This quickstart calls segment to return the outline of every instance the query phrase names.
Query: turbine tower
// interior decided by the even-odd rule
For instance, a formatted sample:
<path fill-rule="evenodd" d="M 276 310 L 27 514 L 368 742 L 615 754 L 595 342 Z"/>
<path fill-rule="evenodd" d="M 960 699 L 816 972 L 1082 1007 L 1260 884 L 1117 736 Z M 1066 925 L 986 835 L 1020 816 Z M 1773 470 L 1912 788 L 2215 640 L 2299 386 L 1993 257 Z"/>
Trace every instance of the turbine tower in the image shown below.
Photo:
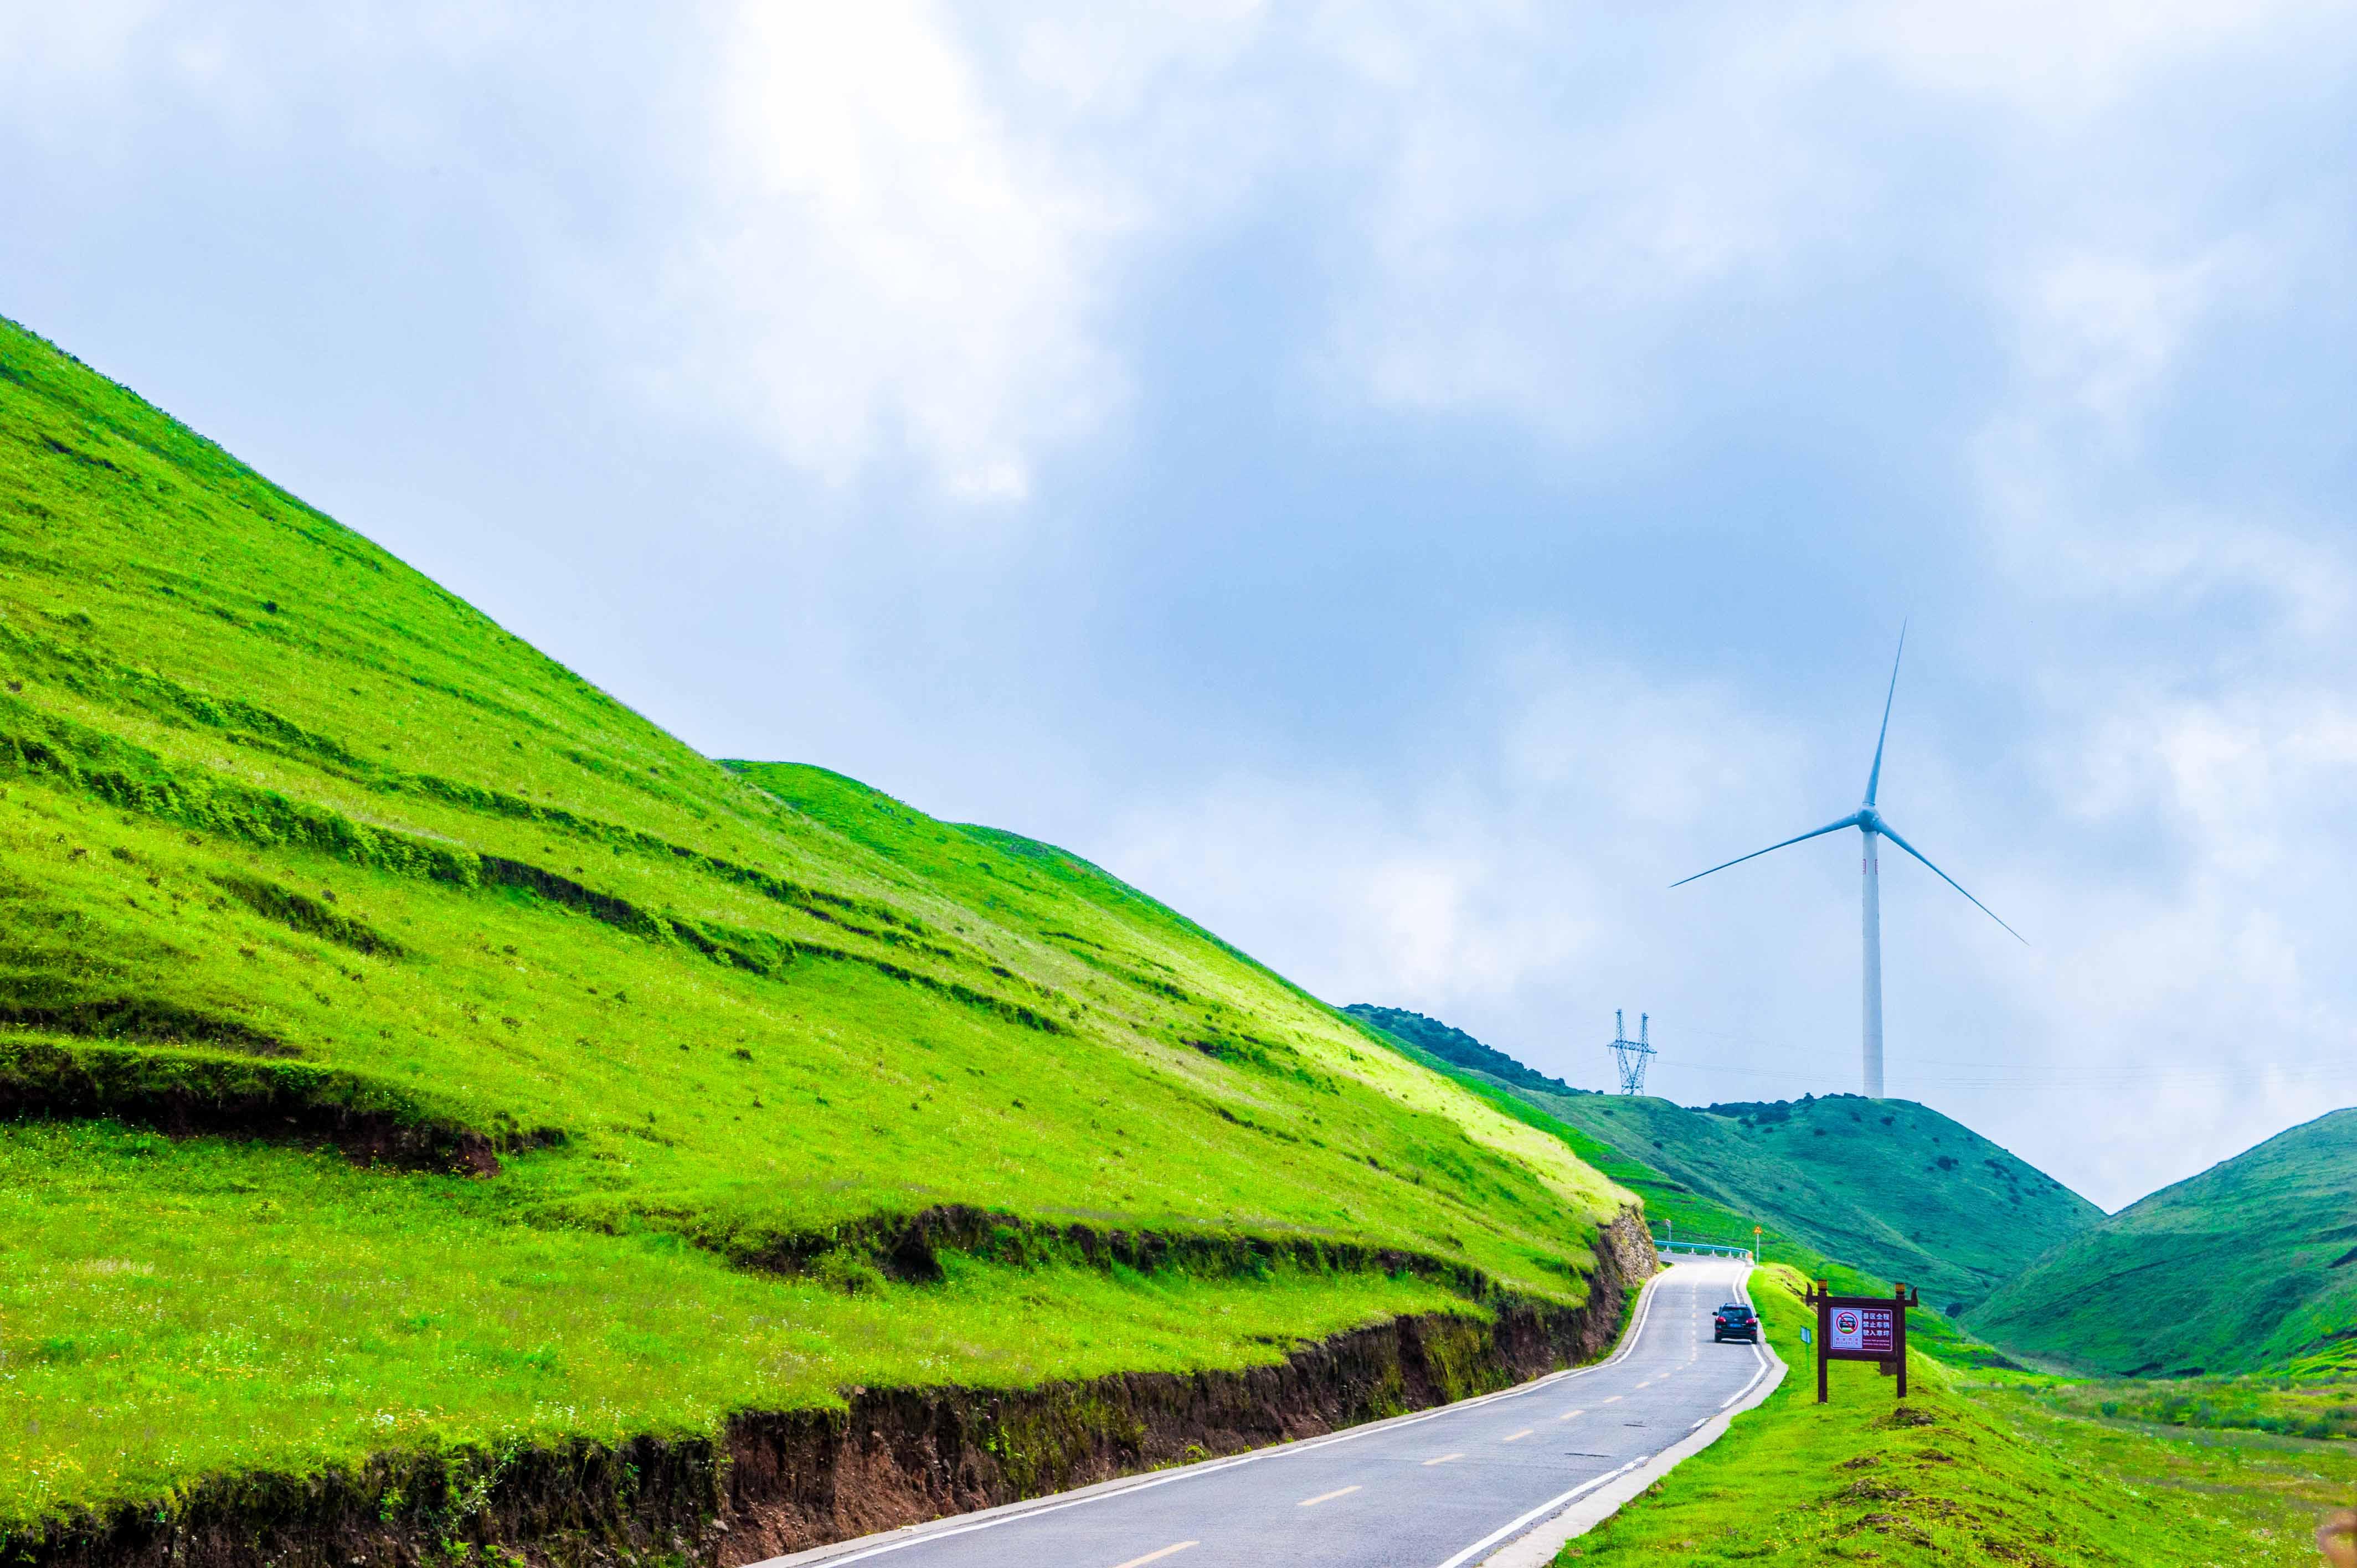
<path fill-rule="evenodd" d="M 1878 839 L 1886 838 L 1921 863 L 2026 946 L 2026 940 L 1902 838 L 1878 811 L 1877 796 L 1897 676 L 1903 653 L 1905 631 L 1903 626 L 1881 725 L 1861 809 L 1834 822 L 1717 866 L 1671 885 L 1678 886 L 1794 843 L 1854 826 L 1862 836 L 1863 1043 L 1864 1094 L 1878 1100 L 1883 1096 L 1883 1039 Z"/>

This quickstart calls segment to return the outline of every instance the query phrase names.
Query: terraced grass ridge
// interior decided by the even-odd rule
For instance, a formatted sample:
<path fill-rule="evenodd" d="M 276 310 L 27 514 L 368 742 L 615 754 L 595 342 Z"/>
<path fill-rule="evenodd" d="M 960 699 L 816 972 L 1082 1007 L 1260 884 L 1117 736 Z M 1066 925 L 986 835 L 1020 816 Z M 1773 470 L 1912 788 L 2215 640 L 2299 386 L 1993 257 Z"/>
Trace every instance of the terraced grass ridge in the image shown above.
<path fill-rule="evenodd" d="M 1791 1369 L 1764 1404 L 1737 1418 L 1727 1439 L 1695 1455 L 1557 1557 L 1557 1567 L 1729 1563 L 2043 1564 L 2050 1568 L 2209 1568 L 2230 1564 L 2305 1568 L 2319 1562 L 2312 1536 L 2320 1515 L 2346 1507 L 2357 1484 L 2357 1448 L 2248 1434 L 2187 1434 L 2072 1411 L 2070 1387 L 2020 1373 L 1962 1371 L 1913 1353 L 1904 1405 L 1871 1363 L 1838 1362 L 1830 1367 L 1831 1403 L 1815 1404 L 1813 1365 L 1798 1335 L 1811 1317 L 1795 1274 L 1772 1267 L 1751 1276 L 1769 1341 Z"/>
<path fill-rule="evenodd" d="M 2357 1368 L 2357 1110 L 2343 1109 L 2301 1124 L 2126 1208 L 2042 1260 L 1971 1315 L 1974 1326 L 2029 1356 L 2072 1369 L 2120 1376 L 2188 1378 L 2271 1370 L 2297 1380 L 2333 1380 Z"/>
<path fill-rule="evenodd" d="M 1180 916 L 1075 855 L 1013 834 L 946 822 L 819 768 L 710 761 L 198 435 L 20 328 L 0 323 L 0 1530 L 66 1508 L 158 1498 L 229 1470 L 308 1472 L 390 1451 L 711 1431 L 736 1412 L 840 1406 L 846 1386 L 1017 1388 L 1112 1372 L 1262 1365 L 1305 1341 L 1419 1312 L 1482 1319 L 1504 1298 L 1571 1308 L 1589 1297 L 1602 1227 L 1634 1200 L 1546 1131 L 1415 1063 Z"/>
<path fill-rule="evenodd" d="M 1916 1102 L 1843 1095 L 1686 1108 L 1656 1097 L 1554 1091 L 1515 1059 L 1419 1015 L 1353 1004 L 1351 1015 L 1386 1030 L 1420 1058 L 1479 1079 L 1596 1141 L 1577 1152 L 1645 1198 L 1650 1215 L 1673 1221 L 1691 1239 L 1749 1244 L 1754 1224 L 1801 1249 L 1785 1259 L 1813 1270 L 1813 1258 L 1836 1260 L 1875 1277 L 1910 1282 L 1949 1318 L 1964 1315 L 2046 1251 L 2089 1230 L 2103 1217 L 2096 1206 L 1959 1122 Z"/>

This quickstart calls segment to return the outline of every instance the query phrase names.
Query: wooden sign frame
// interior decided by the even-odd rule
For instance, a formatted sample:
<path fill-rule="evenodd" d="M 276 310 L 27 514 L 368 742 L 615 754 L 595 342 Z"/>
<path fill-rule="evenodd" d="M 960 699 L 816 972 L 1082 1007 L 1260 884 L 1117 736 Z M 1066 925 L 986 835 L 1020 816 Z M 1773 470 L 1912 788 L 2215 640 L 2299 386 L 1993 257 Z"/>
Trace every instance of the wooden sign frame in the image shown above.
<path fill-rule="evenodd" d="M 1921 1305 L 1919 1294 L 1904 1283 L 1897 1285 L 1889 1297 L 1834 1295 L 1825 1281 L 1813 1283 L 1803 1300 L 1816 1310 L 1817 1403 L 1828 1403 L 1828 1364 L 1835 1359 L 1875 1361 L 1885 1374 L 1896 1376 L 1898 1398 L 1907 1396 L 1907 1309 Z"/>

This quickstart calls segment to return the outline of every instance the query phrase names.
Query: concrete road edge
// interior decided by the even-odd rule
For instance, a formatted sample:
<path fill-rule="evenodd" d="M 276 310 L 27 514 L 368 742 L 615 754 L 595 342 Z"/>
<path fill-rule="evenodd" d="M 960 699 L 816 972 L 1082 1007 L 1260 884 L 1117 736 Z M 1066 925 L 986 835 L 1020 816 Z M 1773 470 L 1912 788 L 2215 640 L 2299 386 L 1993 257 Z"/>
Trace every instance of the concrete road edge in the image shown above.
<path fill-rule="evenodd" d="M 1694 1454 L 1703 1451 L 1725 1434 L 1735 1417 L 1760 1404 L 1780 1386 L 1789 1368 L 1765 1342 L 1764 1334 L 1758 1347 L 1763 1363 L 1762 1375 L 1723 1411 L 1699 1423 L 1685 1438 L 1597 1491 L 1573 1503 L 1481 1560 L 1479 1568 L 1544 1568 L 1566 1544 L 1604 1521 Z"/>

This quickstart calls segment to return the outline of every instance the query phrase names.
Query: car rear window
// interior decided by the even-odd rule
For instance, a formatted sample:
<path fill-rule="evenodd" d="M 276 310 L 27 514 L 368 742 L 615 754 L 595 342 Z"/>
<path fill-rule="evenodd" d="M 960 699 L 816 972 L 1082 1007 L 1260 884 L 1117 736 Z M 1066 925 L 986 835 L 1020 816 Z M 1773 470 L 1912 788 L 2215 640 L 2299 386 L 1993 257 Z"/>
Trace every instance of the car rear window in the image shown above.
<path fill-rule="evenodd" d="M 1752 1308 L 1739 1304 L 1730 1304 L 1721 1308 L 1722 1315 L 1732 1317 L 1747 1318 L 1752 1316 Z"/>

